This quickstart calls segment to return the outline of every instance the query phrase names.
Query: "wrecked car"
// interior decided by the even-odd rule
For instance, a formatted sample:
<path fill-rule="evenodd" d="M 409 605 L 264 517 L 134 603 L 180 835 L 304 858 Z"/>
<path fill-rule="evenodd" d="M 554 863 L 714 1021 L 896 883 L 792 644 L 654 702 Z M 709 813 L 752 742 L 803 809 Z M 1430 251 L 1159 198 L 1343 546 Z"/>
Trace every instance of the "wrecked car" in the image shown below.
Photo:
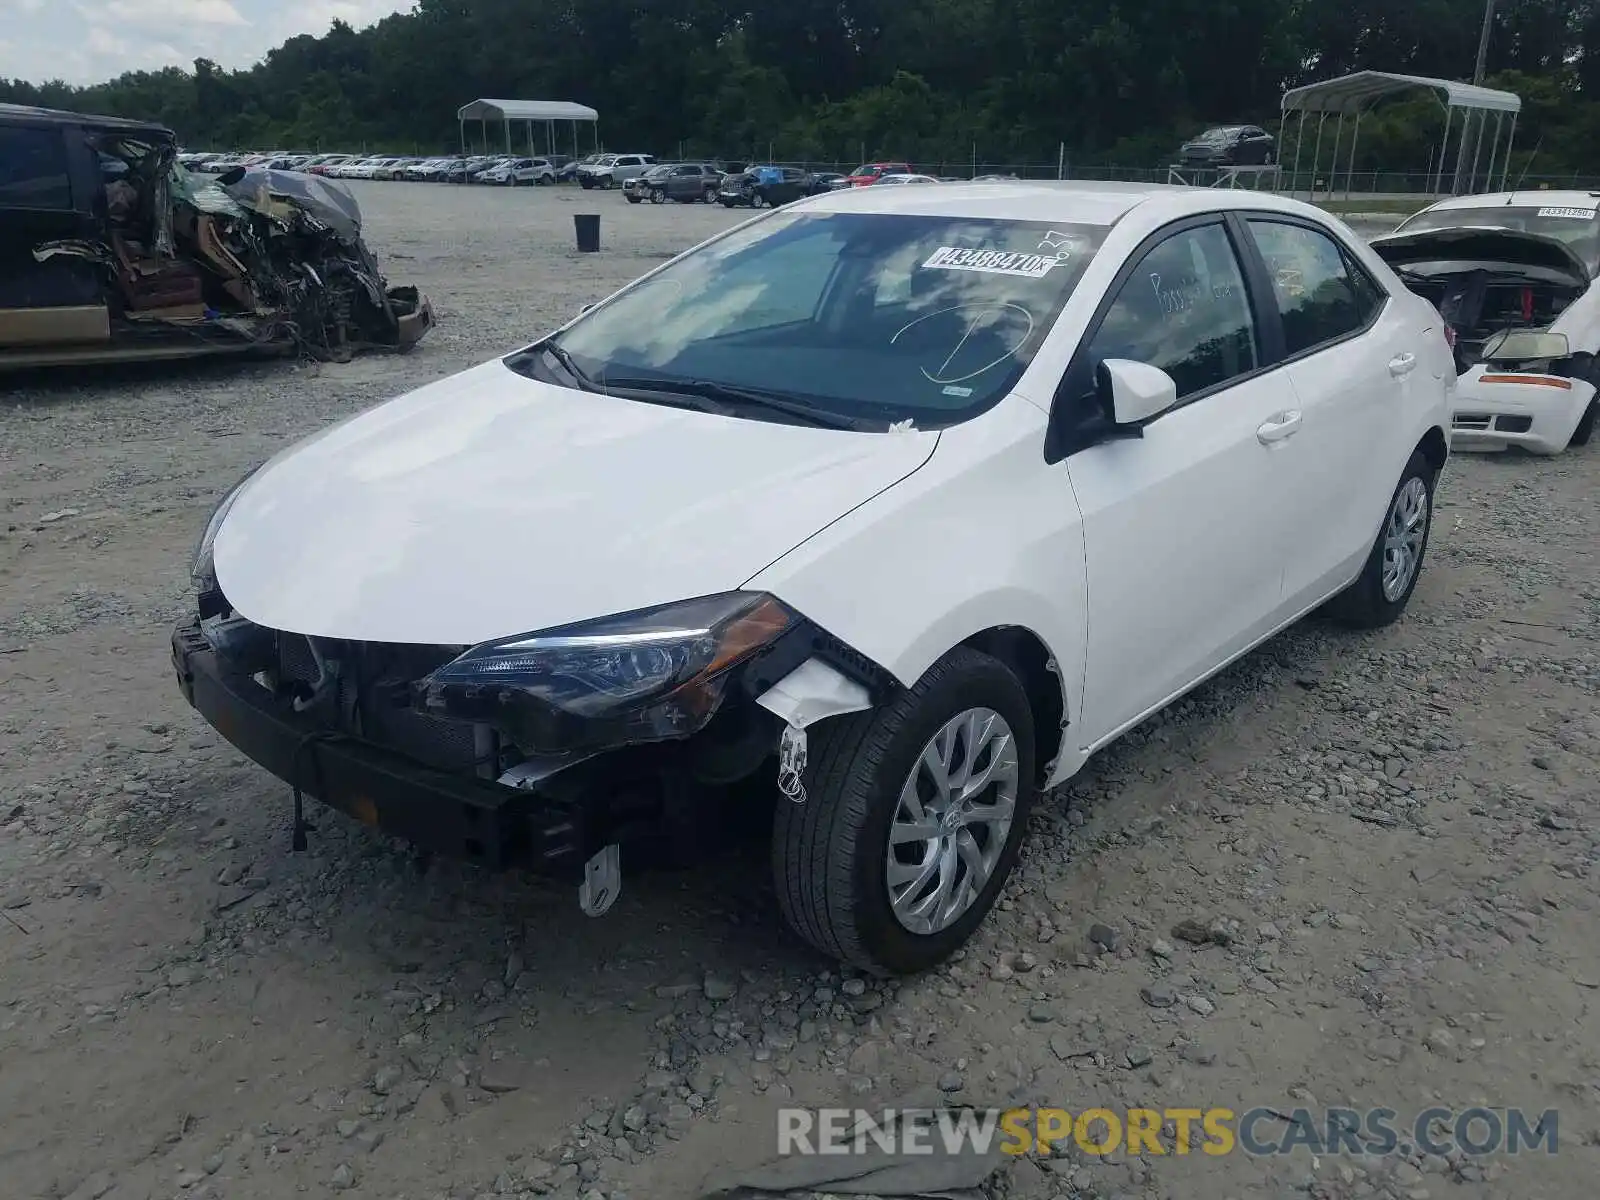
<path fill-rule="evenodd" d="M 186 700 L 230 742 L 292 788 L 294 845 L 306 845 L 306 796 L 427 849 L 478 863 L 568 875 L 584 913 L 603 913 L 654 842 L 701 842 L 740 816 L 767 815 L 778 902 L 793 929 L 825 953 L 875 973 L 914 973 L 951 955 L 985 918 L 1014 866 L 1035 795 L 1072 777 L 1097 750 L 1305 613 L 1330 602 L 1345 623 L 1373 628 L 1399 619 L 1421 574 L 1445 444 L 1450 355 L 1438 315 L 1343 225 L 1309 205 L 1265 193 L 1136 185 L 1012 183 L 846 189 L 766 211 L 678 256 L 528 346 L 370 409 L 281 452 L 227 493 L 204 526 L 191 565 L 195 602 L 170 639 L 175 676 Z M 1276 291 L 1260 263 L 1263 246 L 1301 248 L 1308 287 Z"/>
<path fill-rule="evenodd" d="M 1451 444 L 1464 449 L 1501 450 L 1514 446 L 1545 456 L 1588 443 L 1595 427 L 1600 376 L 1600 291 L 1594 284 L 1600 265 L 1600 195 L 1588 192 L 1537 191 L 1456 197 L 1430 206 L 1370 243 L 1413 290 L 1433 302 L 1445 321 L 1455 349 L 1459 382 L 1452 419 Z"/>
<path fill-rule="evenodd" d="M 390 287 L 361 236 L 361 214 L 352 195 L 337 185 L 313 175 L 236 165 L 215 176 L 194 175 L 179 163 L 173 132 L 155 124 L 0 104 L 0 368 L 163 359 L 245 352 L 296 353 L 320 359 L 340 359 L 367 348 L 410 349 L 434 323 L 430 302 L 413 287 Z"/>

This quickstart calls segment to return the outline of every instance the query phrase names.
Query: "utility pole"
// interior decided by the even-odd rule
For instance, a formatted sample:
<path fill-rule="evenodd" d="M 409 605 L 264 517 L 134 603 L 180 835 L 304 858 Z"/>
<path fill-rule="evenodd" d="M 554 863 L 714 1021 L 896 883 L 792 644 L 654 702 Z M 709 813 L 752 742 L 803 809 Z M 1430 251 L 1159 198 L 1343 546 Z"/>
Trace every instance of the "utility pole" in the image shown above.
<path fill-rule="evenodd" d="M 1481 84 L 1485 73 L 1488 48 L 1492 29 L 1495 6 L 1495 0 L 1487 0 L 1477 54 L 1473 79 L 1473 84 Z"/>

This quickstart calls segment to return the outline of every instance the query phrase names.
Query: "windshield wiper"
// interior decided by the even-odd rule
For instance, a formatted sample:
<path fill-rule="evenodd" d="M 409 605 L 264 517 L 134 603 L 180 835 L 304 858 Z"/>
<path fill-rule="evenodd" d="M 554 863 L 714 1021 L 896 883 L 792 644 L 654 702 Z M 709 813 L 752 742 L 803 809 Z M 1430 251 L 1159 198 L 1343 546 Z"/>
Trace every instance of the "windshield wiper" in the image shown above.
<path fill-rule="evenodd" d="M 551 337 L 530 346 L 524 351 L 505 360 L 507 367 L 524 374 L 532 358 L 547 354 L 557 362 L 561 367 L 577 384 L 580 389 L 593 392 L 601 392 L 605 390 L 579 367 L 569 352 Z"/>
<path fill-rule="evenodd" d="M 859 431 L 876 423 L 815 408 L 777 393 L 701 380 L 680 381 L 638 377 L 608 377 L 604 381 L 606 387 L 681 396 L 690 396 L 713 402 L 719 407 L 704 410 L 726 415 L 728 407 L 756 408 L 787 415 L 812 426 L 842 430 Z"/>

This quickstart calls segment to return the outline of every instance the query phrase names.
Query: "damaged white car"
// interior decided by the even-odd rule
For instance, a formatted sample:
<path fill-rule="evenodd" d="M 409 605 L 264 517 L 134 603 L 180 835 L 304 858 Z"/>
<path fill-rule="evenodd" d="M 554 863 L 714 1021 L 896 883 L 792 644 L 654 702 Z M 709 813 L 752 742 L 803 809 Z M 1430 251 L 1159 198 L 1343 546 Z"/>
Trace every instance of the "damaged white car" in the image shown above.
<path fill-rule="evenodd" d="M 195 551 L 196 611 L 173 631 L 173 661 L 183 694 L 227 739 L 294 787 L 296 844 L 304 845 L 304 795 L 428 848 L 489 865 L 570 873 L 585 912 L 605 912 L 639 846 L 708 829 L 707 798 L 732 794 L 770 813 L 778 900 L 792 927 L 822 951 L 872 972 L 913 972 L 943 960 L 974 931 L 1011 873 L 1036 795 L 1072 776 L 1095 751 L 1285 626 L 1330 600 L 1344 621 L 1370 627 L 1396 620 L 1414 592 L 1426 551 L 1454 373 L 1438 315 L 1342 225 L 1309 206 L 1264 194 L 1119 185 L 998 184 L 833 192 L 765 213 L 686 252 L 527 348 L 371 409 L 278 454 L 223 498 Z M 1268 272 L 1266 254 L 1298 263 L 1293 282 Z"/>
<path fill-rule="evenodd" d="M 1600 291 L 1593 284 L 1600 267 L 1600 195 L 1589 192 L 1534 191 L 1456 197 L 1428 207 L 1401 224 L 1393 234 L 1373 239 L 1373 247 L 1413 290 L 1433 301 L 1446 321 L 1461 379 L 1452 416 L 1451 445 L 1462 449 L 1501 450 L 1514 446 L 1545 456 L 1588 443 L 1595 426 L 1600 375 Z"/>
<path fill-rule="evenodd" d="M 174 134 L 164 126 L 0 103 L 0 369 L 180 358 L 235 353 L 295 353 L 337 360 L 367 348 L 409 349 L 433 326 L 432 306 L 414 287 L 390 287 L 361 236 L 361 212 L 350 192 L 316 175 L 232 165 L 214 177 L 192 173 L 178 162 Z"/>

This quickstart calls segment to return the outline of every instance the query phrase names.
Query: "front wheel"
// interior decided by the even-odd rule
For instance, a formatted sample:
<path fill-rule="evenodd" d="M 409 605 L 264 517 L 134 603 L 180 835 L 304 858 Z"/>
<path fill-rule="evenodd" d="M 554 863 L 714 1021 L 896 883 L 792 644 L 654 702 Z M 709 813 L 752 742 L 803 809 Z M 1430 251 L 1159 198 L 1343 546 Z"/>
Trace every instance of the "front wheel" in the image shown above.
<path fill-rule="evenodd" d="M 825 720 L 811 727 L 804 780 L 808 794 L 801 804 L 780 798 L 773 839 L 773 865 L 780 908 L 795 932 L 825 954 L 877 975 L 910 974 L 936 965 L 965 943 L 993 905 L 1014 865 L 1034 795 L 1035 733 L 1027 695 L 1015 674 L 997 659 L 963 646 L 937 662 L 918 683 L 878 709 Z"/>
<path fill-rule="evenodd" d="M 636 205 L 642 203 L 642 199 L 635 195 L 626 195 L 625 198 L 629 204 Z"/>
<path fill-rule="evenodd" d="M 651 189 L 650 196 L 651 203 L 656 204 L 661 204 L 665 203 L 667 196 L 666 191 L 661 188 Z"/>
<path fill-rule="evenodd" d="M 1432 504 L 1437 472 L 1420 451 L 1414 452 L 1394 492 L 1383 523 L 1360 576 L 1327 606 L 1330 616 L 1351 628 L 1376 629 L 1393 623 L 1404 612 L 1420 576 L 1431 532 Z"/>
<path fill-rule="evenodd" d="M 605 176 L 601 179 L 600 184 L 603 190 L 611 190 L 614 186 L 614 179 L 610 176 Z"/>

